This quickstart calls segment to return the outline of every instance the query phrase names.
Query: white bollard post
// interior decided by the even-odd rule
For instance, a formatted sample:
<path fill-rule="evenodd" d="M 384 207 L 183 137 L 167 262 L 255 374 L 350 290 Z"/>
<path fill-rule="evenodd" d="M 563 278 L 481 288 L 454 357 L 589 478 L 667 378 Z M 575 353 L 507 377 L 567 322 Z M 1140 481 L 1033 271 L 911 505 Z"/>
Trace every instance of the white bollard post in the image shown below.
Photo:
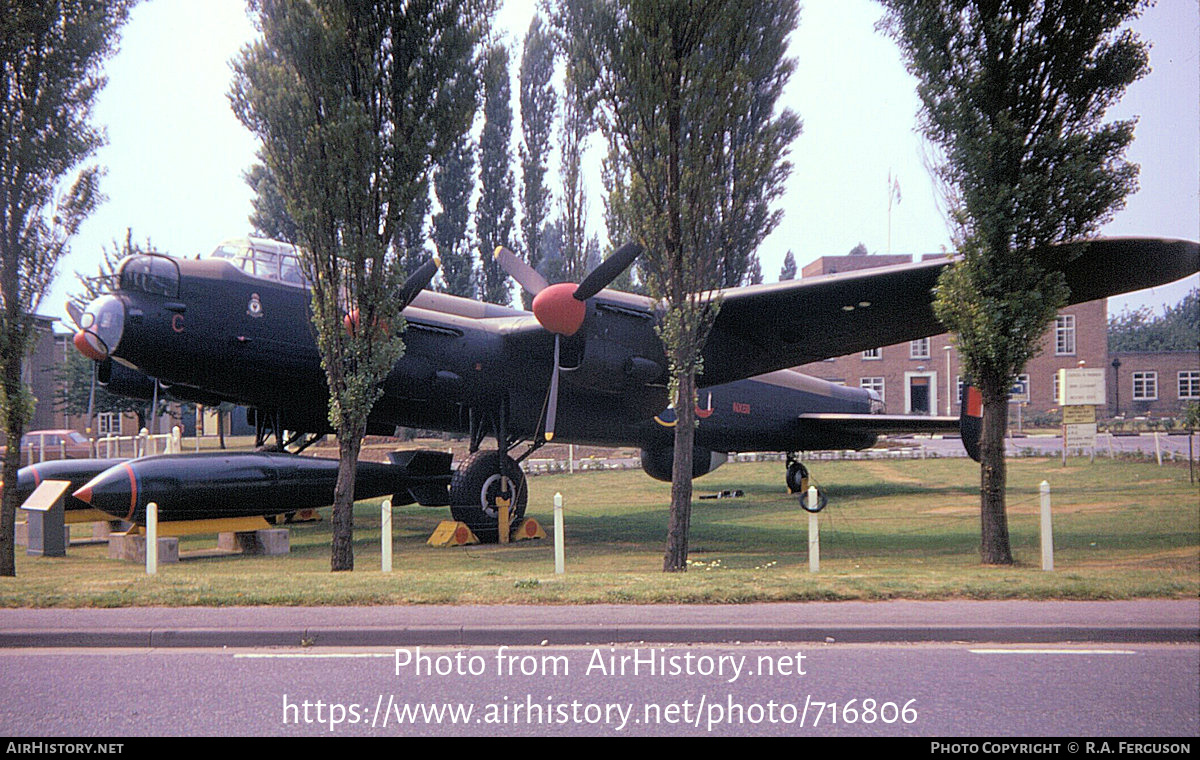
<path fill-rule="evenodd" d="M 809 569 L 810 573 L 817 573 L 819 569 L 820 558 L 818 512 L 808 512 L 808 541 Z M 817 503 L 818 493 L 816 486 L 810 486 L 807 495 L 809 508 L 814 508 Z"/>
<path fill-rule="evenodd" d="M 392 512 L 392 504 L 390 500 L 383 500 L 381 507 L 381 542 L 382 572 L 389 573 L 393 570 Z"/>
<path fill-rule="evenodd" d="M 168 445 L 168 453 L 175 454 L 182 454 L 182 429 L 177 425 L 172 427 L 171 434 Z"/>
<path fill-rule="evenodd" d="M 1053 571 L 1054 567 L 1053 560 L 1053 548 L 1052 525 L 1050 503 L 1050 487 L 1048 481 L 1042 481 L 1039 488 L 1040 494 L 1040 532 L 1042 567 L 1042 571 Z"/>
<path fill-rule="evenodd" d="M 561 493 L 556 493 L 554 497 L 554 530 L 555 574 L 563 574 L 565 571 L 564 567 L 563 522 L 563 499 Z"/>
<path fill-rule="evenodd" d="M 575 461 L 574 444 L 569 444 L 569 474 L 574 474 L 575 470 Z"/>
<path fill-rule="evenodd" d="M 157 536 L 158 524 L 157 505 L 154 501 L 147 504 L 146 527 L 146 574 L 151 575 L 157 574 L 157 562 L 158 558 L 157 547 Z"/>
<path fill-rule="evenodd" d="M 1154 431 L 1154 436 L 1156 456 L 1158 466 L 1162 467 L 1162 456 L 1159 435 L 1158 431 Z"/>

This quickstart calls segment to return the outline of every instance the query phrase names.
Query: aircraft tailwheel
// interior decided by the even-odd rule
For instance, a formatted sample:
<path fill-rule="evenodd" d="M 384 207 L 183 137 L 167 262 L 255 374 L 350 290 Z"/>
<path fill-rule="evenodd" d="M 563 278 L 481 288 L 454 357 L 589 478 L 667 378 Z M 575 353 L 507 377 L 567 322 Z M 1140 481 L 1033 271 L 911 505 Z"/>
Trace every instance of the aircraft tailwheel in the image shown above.
<path fill-rule="evenodd" d="M 809 485 L 809 474 L 807 469 L 803 463 L 797 461 L 793 461 L 787 466 L 786 483 L 790 493 L 805 493 Z"/>
<path fill-rule="evenodd" d="M 452 479 L 450 487 L 451 514 L 455 520 L 465 523 L 482 542 L 496 542 L 500 538 L 497 526 L 499 512 L 498 499 L 509 500 L 509 515 L 510 525 L 522 518 L 526 509 L 528 493 L 523 472 L 513 459 L 496 451 L 477 451 L 462 461 Z"/>

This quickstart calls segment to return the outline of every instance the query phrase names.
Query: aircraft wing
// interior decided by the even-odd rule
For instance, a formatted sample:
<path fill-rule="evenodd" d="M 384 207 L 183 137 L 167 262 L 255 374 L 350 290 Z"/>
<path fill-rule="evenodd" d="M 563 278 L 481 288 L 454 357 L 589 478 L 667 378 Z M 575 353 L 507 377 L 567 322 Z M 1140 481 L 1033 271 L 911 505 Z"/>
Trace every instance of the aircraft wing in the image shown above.
<path fill-rule="evenodd" d="M 704 351 L 703 386 L 711 386 L 803 364 L 934 335 L 947 331 L 932 312 L 933 290 L 948 258 L 909 264 L 875 268 L 772 284 L 720 290 L 722 304 Z M 1073 304 L 1169 283 L 1200 271 L 1200 246 L 1191 241 L 1144 238 L 1113 238 L 1053 247 L 1038 254 L 1048 267 L 1065 272 Z"/>

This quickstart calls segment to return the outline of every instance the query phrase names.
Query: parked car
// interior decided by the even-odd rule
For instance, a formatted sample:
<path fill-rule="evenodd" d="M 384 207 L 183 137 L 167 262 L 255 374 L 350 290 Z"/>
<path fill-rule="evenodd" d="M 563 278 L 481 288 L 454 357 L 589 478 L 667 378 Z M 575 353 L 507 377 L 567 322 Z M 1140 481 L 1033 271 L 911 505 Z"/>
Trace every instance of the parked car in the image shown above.
<path fill-rule="evenodd" d="M 87 458 L 91 456 L 91 447 L 87 437 L 75 430 L 69 429 L 30 430 L 21 439 L 22 461 L 27 462 L 67 458 Z"/>

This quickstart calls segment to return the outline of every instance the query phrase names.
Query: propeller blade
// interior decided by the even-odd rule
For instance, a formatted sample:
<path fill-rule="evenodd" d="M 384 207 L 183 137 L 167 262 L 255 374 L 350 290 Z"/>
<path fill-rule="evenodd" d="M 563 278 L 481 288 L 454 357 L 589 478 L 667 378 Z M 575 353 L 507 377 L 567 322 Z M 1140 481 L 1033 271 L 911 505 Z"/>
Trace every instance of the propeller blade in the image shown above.
<path fill-rule="evenodd" d="M 89 436 L 94 429 L 94 405 L 96 388 L 99 362 L 93 362 L 92 369 L 91 385 L 89 395 L 87 415 L 87 429 Z"/>
<path fill-rule="evenodd" d="M 559 385 L 560 336 L 555 333 L 554 352 L 554 363 L 550 386 L 546 417 L 545 440 L 550 441 L 554 438 Z"/>
<path fill-rule="evenodd" d="M 68 299 L 65 306 L 66 310 L 77 330 L 81 328 L 80 321 L 83 314 L 83 309 Z"/>
<path fill-rule="evenodd" d="M 601 290 L 605 288 L 633 263 L 643 250 L 639 244 L 631 242 L 623 246 L 602 262 L 582 281 L 575 291 L 574 298 L 580 301 L 584 301 L 594 296 Z"/>
<path fill-rule="evenodd" d="M 494 253 L 494 259 L 501 269 L 514 279 L 527 291 L 533 295 L 537 295 L 549 285 L 542 276 L 526 262 L 504 246 L 497 246 Z"/>
<path fill-rule="evenodd" d="M 434 256 L 431 260 L 426 262 L 408 277 L 399 294 L 400 304 L 400 311 L 408 306 L 430 283 L 440 267 L 440 257 Z"/>

